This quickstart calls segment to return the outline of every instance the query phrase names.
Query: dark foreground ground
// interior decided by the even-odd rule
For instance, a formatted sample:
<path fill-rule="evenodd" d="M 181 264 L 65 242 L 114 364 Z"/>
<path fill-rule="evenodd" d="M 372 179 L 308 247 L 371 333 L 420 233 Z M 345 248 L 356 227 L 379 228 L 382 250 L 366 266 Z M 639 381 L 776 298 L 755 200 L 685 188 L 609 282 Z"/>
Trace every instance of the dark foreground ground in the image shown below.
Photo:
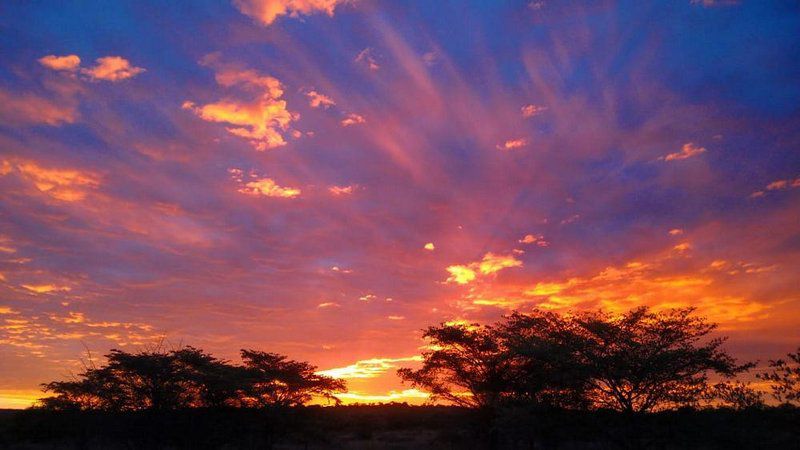
<path fill-rule="evenodd" d="M 701 411 L 684 410 L 643 416 L 631 416 L 609 412 L 532 411 L 508 408 L 492 417 L 473 411 L 449 407 L 416 407 L 399 405 L 324 408 L 314 407 L 267 411 L 245 410 L 193 410 L 162 412 L 101 413 L 93 412 L 0 411 L 0 448 L 7 449 L 263 449 L 307 449 L 330 448 L 355 449 L 507 449 L 786 449 L 800 449 L 800 409 L 785 408 L 737 412 L 725 410 Z"/>

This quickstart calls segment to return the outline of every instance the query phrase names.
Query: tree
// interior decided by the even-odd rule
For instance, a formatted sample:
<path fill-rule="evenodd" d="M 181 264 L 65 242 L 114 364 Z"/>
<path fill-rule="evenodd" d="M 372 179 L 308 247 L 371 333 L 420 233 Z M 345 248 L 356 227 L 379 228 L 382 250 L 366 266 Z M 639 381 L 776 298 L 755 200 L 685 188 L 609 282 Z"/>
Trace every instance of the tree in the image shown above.
<path fill-rule="evenodd" d="M 800 346 L 796 352 L 787 354 L 788 360 L 781 359 L 769 361 L 769 366 L 771 370 L 757 375 L 757 377 L 770 383 L 773 397 L 781 403 L 800 405 Z"/>
<path fill-rule="evenodd" d="M 701 343 L 717 326 L 693 315 L 694 308 L 674 309 L 657 313 L 641 306 L 617 317 L 600 312 L 581 314 L 574 317 L 579 343 L 576 355 L 587 370 L 588 382 L 587 398 L 596 406 L 631 412 L 643 412 L 671 407 L 696 404 L 708 386 L 708 373 L 713 372 L 729 378 L 749 368 L 752 364 L 739 365 L 721 347 L 726 338 L 713 338 Z"/>
<path fill-rule="evenodd" d="M 522 314 L 516 312 L 506 318 L 498 327 L 512 363 L 512 375 L 509 379 L 515 400 L 539 406 L 570 408 L 584 408 L 588 406 L 585 394 L 588 383 L 588 374 L 585 365 L 581 363 L 579 351 L 582 347 L 583 339 L 571 317 L 547 311 L 535 310 L 529 313 Z"/>
<path fill-rule="evenodd" d="M 764 407 L 763 393 L 753 389 L 747 384 L 740 382 L 724 382 L 713 385 L 707 396 L 709 401 L 717 401 L 723 406 L 737 410 L 755 409 Z"/>
<path fill-rule="evenodd" d="M 243 349 L 240 354 L 249 375 L 249 381 L 247 392 L 242 400 L 243 404 L 257 406 L 297 406 L 307 403 L 316 395 L 331 400 L 339 404 L 339 399 L 334 395 L 347 389 L 344 381 L 316 373 L 316 367 L 308 363 L 289 360 L 283 355 L 272 353 Z"/>
<path fill-rule="evenodd" d="M 497 406 L 503 398 L 510 394 L 509 376 L 511 372 L 511 363 L 508 353 L 503 349 L 500 337 L 495 329 L 490 326 L 441 324 L 424 330 L 423 337 L 430 341 L 429 350 L 423 352 L 423 367 L 417 370 L 406 368 L 398 369 L 398 375 L 413 386 L 424 389 L 432 395 L 431 400 L 441 399 L 453 404 L 461 406 L 484 408 Z"/>
<path fill-rule="evenodd" d="M 43 390 L 55 395 L 40 400 L 40 406 L 49 409 L 62 410 L 66 409 L 119 411 L 149 409 L 161 410 L 200 407 L 219 407 L 234 406 L 255 407 L 271 405 L 296 406 L 307 402 L 315 395 L 335 399 L 333 394 L 346 388 L 343 381 L 315 374 L 315 367 L 307 363 L 289 360 L 281 355 L 250 350 L 242 351 L 243 365 L 235 365 L 192 347 L 188 346 L 166 352 L 160 348 L 134 353 L 113 349 L 105 356 L 107 361 L 103 367 L 88 367 L 73 380 L 52 382 L 43 385 Z"/>

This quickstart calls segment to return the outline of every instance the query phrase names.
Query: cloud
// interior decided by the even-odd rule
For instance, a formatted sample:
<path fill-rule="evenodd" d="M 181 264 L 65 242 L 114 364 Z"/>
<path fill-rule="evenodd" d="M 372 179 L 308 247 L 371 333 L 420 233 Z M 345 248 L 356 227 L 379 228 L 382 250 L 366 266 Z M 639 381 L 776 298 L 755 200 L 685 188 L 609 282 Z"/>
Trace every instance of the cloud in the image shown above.
<path fill-rule="evenodd" d="M 68 71 L 70 72 L 75 71 L 80 67 L 81 60 L 78 56 L 73 54 L 73 55 L 58 56 L 54 55 L 48 55 L 39 59 L 40 64 L 50 69 L 58 71 Z"/>
<path fill-rule="evenodd" d="M 511 150 L 521 148 L 528 144 L 527 140 L 523 138 L 519 138 L 521 139 L 516 139 L 508 140 L 503 143 L 496 146 L 497 149 L 506 150 Z"/>
<path fill-rule="evenodd" d="M 74 123 L 78 118 L 77 102 L 70 99 L 59 101 L 53 98 L 36 96 L 32 94 L 14 93 L 0 89 L 0 120 L 7 124 L 26 125 L 43 124 L 53 126 L 57 126 Z"/>
<path fill-rule="evenodd" d="M 319 304 L 318 303 L 317 308 L 325 309 L 323 308 L 337 308 L 341 306 L 337 303 L 333 302 L 324 302 Z"/>
<path fill-rule="evenodd" d="M 518 267 L 522 266 L 522 262 L 516 259 L 516 257 L 512 255 L 496 255 L 490 252 L 488 252 L 478 264 L 479 271 L 485 275 L 492 274 L 506 268 Z"/>
<path fill-rule="evenodd" d="M 430 394 L 419 390 L 415 388 L 398 391 L 391 391 L 386 394 L 367 394 L 351 390 L 345 393 L 337 393 L 336 397 L 340 399 L 344 404 L 357 403 L 372 403 L 403 402 L 414 401 L 419 402 L 423 400 L 427 400 L 430 396 Z"/>
<path fill-rule="evenodd" d="M 284 198 L 293 198 L 297 197 L 301 194 L 301 190 L 297 188 L 284 187 L 280 186 L 271 178 L 263 178 L 247 182 L 238 191 L 245 194 L 257 196 Z"/>
<path fill-rule="evenodd" d="M 368 47 L 359 52 L 354 61 L 364 65 L 373 71 L 378 70 L 380 66 L 372 54 L 372 49 Z"/>
<path fill-rule="evenodd" d="M 345 186 L 331 186 L 327 189 L 331 194 L 335 196 L 350 195 L 354 192 L 356 186 L 350 185 Z"/>
<path fill-rule="evenodd" d="M 219 101 L 200 106 L 190 101 L 183 102 L 183 109 L 190 110 L 202 119 L 210 122 L 227 123 L 235 126 L 225 129 L 231 134 L 247 139 L 255 149 L 261 151 L 287 145 L 282 133 L 288 130 L 291 123 L 300 117 L 296 114 L 288 111 L 286 101 L 282 99 L 283 88 L 279 80 L 273 77 L 261 75 L 251 70 L 222 69 L 216 73 L 215 77 L 218 84 L 226 88 L 238 88 L 248 94 L 256 93 L 256 99 L 251 101 L 242 101 L 229 96 Z M 213 59 L 210 64 L 214 64 Z"/>
<path fill-rule="evenodd" d="M 280 16 L 287 15 L 295 18 L 301 15 L 310 15 L 316 13 L 324 13 L 332 17 L 336 7 L 348 1 L 346 0 L 233 0 L 233 3 L 240 12 L 254 19 L 261 24 L 266 26 L 271 24 Z"/>
<path fill-rule="evenodd" d="M 33 162 L 24 162 L 17 165 L 17 169 L 22 178 L 29 180 L 38 190 L 58 200 L 70 202 L 82 200 L 86 197 L 88 190 L 95 188 L 99 185 L 99 181 L 95 175 L 88 173 L 70 169 L 61 169 L 45 168 Z"/>
<path fill-rule="evenodd" d="M 521 110 L 523 117 L 528 118 L 536 116 L 542 113 L 547 110 L 547 107 L 538 105 L 529 104 L 522 107 Z"/>
<path fill-rule="evenodd" d="M 765 196 L 767 192 L 772 191 L 779 191 L 792 189 L 796 188 L 800 188 L 800 177 L 793 179 L 788 179 L 776 180 L 766 185 L 763 190 L 755 191 L 748 197 L 753 198 L 757 198 Z"/>
<path fill-rule="evenodd" d="M 422 361 L 422 357 L 418 355 L 405 357 L 395 358 L 375 358 L 357 361 L 353 364 L 343 367 L 328 369 L 316 373 L 340 379 L 365 378 L 376 378 L 397 367 L 397 362 L 418 362 Z"/>
<path fill-rule="evenodd" d="M 430 242 L 429 242 L 425 244 L 423 248 L 426 250 L 431 251 L 435 250 L 435 246 L 434 243 Z"/>
<path fill-rule="evenodd" d="M 97 59 L 94 67 L 81 69 L 81 73 L 88 76 L 92 80 L 102 80 L 115 82 L 131 78 L 145 71 L 144 68 L 132 66 L 130 62 L 124 58 L 117 56 L 105 56 Z"/>
<path fill-rule="evenodd" d="M 309 99 L 309 105 L 313 108 L 328 108 L 335 105 L 335 102 L 329 97 L 325 95 L 321 94 L 314 90 L 308 91 L 306 95 Z"/>
<path fill-rule="evenodd" d="M 681 151 L 669 154 L 665 156 L 659 158 L 660 160 L 669 161 L 681 160 L 690 158 L 706 152 L 705 148 L 697 146 L 693 143 L 690 142 L 683 145 Z"/>
<path fill-rule="evenodd" d="M 535 244 L 541 247 L 547 247 L 549 244 L 542 235 L 527 234 L 523 238 L 518 241 L 519 243 L 528 244 Z"/>
<path fill-rule="evenodd" d="M 351 113 L 345 118 L 341 121 L 341 125 L 346 127 L 358 124 L 362 124 L 366 122 L 365 118 L 359 114 Z"/>
<path fill-rule="evenodd" d="M 38 294 L 47 294 L 53 292 L 67 292 L 71 290 L 71 288 L 67 286 L 61 286 L 50 284 L 38 284 L 34 285 L 28 284 L 24 284 L 20 286 L 25 289 Z"/>
<path fill-rule="evenodd" d="M 39 63 L 52 70 L 68 72 L 77 72 L 80 68 L 80 73 L 90 80 L 93 81 L 101 80 L 115 82 L 131 78 L 145 71 L 146 69 L 134 66 L 125 58 L 118 56 L 107 56 L 96 59 L 94 67 L 84 68 L 80 67 L 81 60 L 79 56 L 72 54 L 63 56 L 48 55 L 38 59 Z"/>
<path fill-rule="evenodd" d="M 685 232 L 681 229 L 675 228 L 674 229 L 670 229 L 668 233 L 670 234 L 668 235 L 676 236 L 681 235 Z"/>
<path fill-rule="evenodd" d="M 683 243 L 678 244 L 673 247 L 673 250 L 678 252 L 681 253 L 691 250 L 692 248 L 691 244 L 687 242 L 683 242 Z"/>
<path fill-rule="evenodd" d="M 446 281 L 447 283 L 466 284 L 472 282 L 480 275 L 491 275 L 503 269 L 522 266 L 522 261 L 517 260 L 514 255 L 498 255 L 490 252 L 485 254 L 481 261 L 471 263 L 467 265 L 457 265 L 449 266 L 445 269 L 452 275 Z"/>
<path fill-rule="evenodd" d="M 396 321 L 404 320 L 405 318 L 404 316 L 394 315 L 390 315 L 386 317 L 388 318 L 386 319 Z"/>
<path fill-rule="evenodd" d="M 452 265 L 454 266 L 449 266 L 445 269 L 452 275 L 446 279 L 446 283 L 466 284 L 476 279 L 476 273 L 473 269 L 468 266 L 460 265 Z"/>

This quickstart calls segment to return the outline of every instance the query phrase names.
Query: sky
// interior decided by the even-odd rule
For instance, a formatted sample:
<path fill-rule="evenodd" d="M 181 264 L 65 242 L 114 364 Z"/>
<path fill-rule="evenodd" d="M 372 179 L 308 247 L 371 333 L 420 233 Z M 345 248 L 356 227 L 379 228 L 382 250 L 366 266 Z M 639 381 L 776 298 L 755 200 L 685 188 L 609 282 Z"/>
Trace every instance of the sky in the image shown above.
<path fill-rule="evenodd" d="M 236 362 L 241 347 L 280 352 L 349 382 L 344 402 L 425 401 L 425 394 L 401 383 L 395 369 L 419 366 L 423 328 L 444 322 L 490 323 L 515 310 L 605 310 L 613 313 L 644 305 L 659 309 L 691 306 L 718 326 L 734 356 L 764 362 L 796 348 L 800 343 L 800 13 L 797 2 L 701 0 L 635 1 L 256 0 L 165 2 L 2 2 L 0 13 L 0 407 L 26 407 L 40 396 L 39 384 L 79 373 L 89 351 L 96 359 L 113 347 L 134 352 L 162 342 L 172 346 L 189 344 Z"/>

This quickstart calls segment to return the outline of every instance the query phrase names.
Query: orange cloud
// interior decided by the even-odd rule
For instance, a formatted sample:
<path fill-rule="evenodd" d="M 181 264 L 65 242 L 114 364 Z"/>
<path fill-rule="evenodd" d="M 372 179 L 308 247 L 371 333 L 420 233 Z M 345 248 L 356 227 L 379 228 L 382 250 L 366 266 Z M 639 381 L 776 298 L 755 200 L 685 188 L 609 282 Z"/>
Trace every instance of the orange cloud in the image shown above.
<path fill-rule="evenodd" d="M 521 110 L 523 117 L 528 118 L 538 115 L 544 112 L 548 107 L 544 106 L 530 104 L 522 107 Z"/>
<path fill-rule="evenodd" d="M 767 318 L 771 306 L 755 298 L 751 298 L 738 289 L 729 292 L 726 288 L 733 280 L 727 277 L 758 277 L 767 276 L 778 269 L 775 265 L 763 266 L 747 263 L 730 263 L 721 259 L 705 264 L 706 269 L 694 270 L 683 264 L 676 266 L 669 250 L 646 261 L 633 261 L 620 265 L 610 266 L 592 275 L 540 281 L 532 287 L 483 285 L 465 295 L 463 299 L 469 301 L 470 305 L 496 307 L 506 309 L 522 309 L 527 306 L 566 311 L 573 309 L 592 309 L 601 308 L 610 312 L 621 312 L 637 306 L 647 305 L 657 310 L 678 307 L 694 306 L 712 321 L 720 323 L 723 328 L 741 328 L 752 322 Z"/>
<path fill-rule="evenodd" d="M 279 16 L 288 15 L 291 17 L 297 17 L 301 15 L 308 15 L 316 13 L 323 13 L 333 17 L 336 6 L 343 3 L 347 0 L 234 0 L 233 3 L 240 12 L 254 19 L 265 26 L 273 23 Z"/>
<path fill-rule="evenodd" d="M 57 56 L 55 55 L 48 55 L 39 59 L 40 64 L 50 69 L 58 71 L 74 71 L 78 69 L 82 60 L 76 55 Z"/>
<path fill-rule="evenodd" d="M 674 250 L 678 252 L 685 252 L 689 250 L 692 248 L 691 244 L 687 242 L 683 242 L 674 246 L 673 249 Z"/>
<path fill-rule="evenodd" d="M 454 266 L 449 266 L 445 269 L 452 275 L 445 280 L 448 283 L 466 284 L 476 279 L 476 274 L 474 270 L 467 266 L 461 265 L 452 265 Z"/>
<path fill-rule="evenodd" d="M 754 198 L 763 197 L 769 191 L 779 191 L 797 188 L 800 188 L 800 177 L 793 179 L 788 179 L 776 180 L 770 183 L 762 190 L 756 191 L 751 194 L 749 198 Z"/>
<path fill-rule="evenodd" d="M 335 308 L 341 306 L 337 303 L 333 302 L 324 302 L 317 305 L 317 308 L 323 308 L 321 309 L 328 308 Z"/>
<path fill-rule="evenodd" d="M 96 188 L 99 184 L 97 178 L 93 175 L 75 170 L 63 169 L 46 169 L 32 162 L 25 162 L 18 165 L 17 168 L 22 177 L 31 181 L 38 190 L 58 200 L 71 202 L 76 201 L 83 200 L 87 193 L 87 189 Z"/>
<path fill-rule="evenodd" d="M 71 290 L 71 288 L 66 286 L 61 286 L 50 284 L 34 285 L 28 284 L 24 284 L 20 286 L 25 289 L 38 294 L 47 294 L 53 292 L 67 292 Z"/>
<path fill-rule="evenodd" d="M 341 121 L 341 125 L 346 127 L 358 124 L 362 124 L 366 122 L 365 118 L 359 114 L 351 113 L 345 118 Z"/>
<path fill-rule="evenodd" d="M 287 102 L 282 99 L 283 89 L 279 80 L 269 76 L 262 76 L 251 70 L 240 71 L 225 69 L 216 74 L 216 82 L 226 88 L 238 87 L 247 92 L 255 91 L 258 95 L 256 100 L 249 102 L 240 101 L 233 98 L 228 98 L 201 106 L 189 101 L 184 102 L 183 109 L 190 110 L 202 119 L 211 122 L 235 125 L 226 129 L 231 134 L 247 139 L 253 147 L 260 151 L 279 147 L 287 144 L 281 132 L 287 131 L 291 122 L 296 120 L 299 116 L 287 110 Z"/>
<path fill-rule="evenodd" d="M 431 251 L 435 250 L 435 245 L 431 242 L 429 242 L 425 244 L 423 248 L 426 250 Z"/>
<path fill-rule="evenodd" d="M 422 361 L 422 357 L 418 355 L 413 356 L 396 358 L 375 358 L 357 361 L 353 364 L 343 367 L 328 369 L 316 373 L 340 379 L 363 378 L 376 378 L 397 367 L 397 362 L 417 362 Z"/>
<path fill-rule="evenodd" d="M 308 91 L 306 95 L 309 99 L 309 105 L 313 108 L 317 108 L 321 107 L 324 108 L 328 108 L 336 104 L 330 97 L 325 95 L 321 94 L 314 90 Z"/>
<path fill-rule="evenodd" d="M 352 194 L 356 188 L 352 185 L 346 186 L 332 186 L 328 188 L 329 192 L 335 196 L 348 195 Z"/>
<path fill-rule="evenodd" d="M 511 150 L 521 148 L 527 145 L 528 143 L 526 139 L 521 138 L 519 139 L 508 140 L 503 143 L 496 146 L 497 149 L 506 150 Z"/>
<path fill-rule="evenodd" d="M 535 244 L 541 247 L 547 247 L 549 244 L 542 235 L 527 234 L 523 238 L 518 241 L 519 243 L 528 244 Z"/>
<path fill-rule="evenodd" d="M 670 161 L 687 159 L 698 155 L 707 152 L 705 148 L 697 146 L 693 143 L 690 142 L 683 145 L 681 151 L 669 154 L 663 157 L 658 158 L 665 161 Z"/>
<path fill-rule="evenodd" d="M 239 189 L 239 192 L 249 195 L 284 198 L 293 198 L 298 196 L 302 193 L 300 189 L 279 186 L 272 178 L 263 178 L 245 183 L 244 186 Z"/>
<path fill-rule="evenodd" d="M 34 405 L 38 399 L 42 397 L 42 390 L 25 390 L 3 389 L 0 392 L 0 409 L 20 409 L 27 408 Z"/>
<path fill-rule="evenodd" d="M 467 265 L 457 265 L 449 266 L 445 269 L 452 275 L 446 279 L 446 283 L 467 284 L 473 281 L 480 275 L 491 275 L 503 269 L 522 266 L 522 261 L 517 260 L 514 255 L 496 255 L 490 252 L 485 254 L 481 261 L 471 263 Z"/>
<path fill-rule="evenodd" d="M 117 56 L 105 56 L 97 59 L 94 67 L 81 69 L 81 72 L 92 80 L 102 80 L 114 82 L 131 78 L 145 71 L 144 68 L 133 66 L 127 59 Z"/>

